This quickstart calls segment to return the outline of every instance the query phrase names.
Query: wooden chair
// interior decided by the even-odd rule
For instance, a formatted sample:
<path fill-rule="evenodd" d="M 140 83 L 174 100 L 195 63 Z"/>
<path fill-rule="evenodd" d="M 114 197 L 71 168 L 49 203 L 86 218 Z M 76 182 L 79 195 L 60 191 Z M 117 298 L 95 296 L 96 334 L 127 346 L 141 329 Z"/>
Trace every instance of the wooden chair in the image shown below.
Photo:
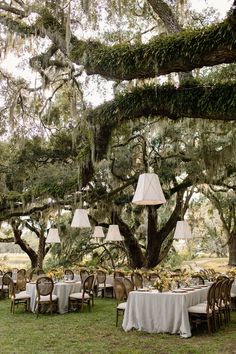
<path fill-rule="evenodd" d="M 124 278 L 125 277 L 125 273 L 121 271 L 114 271 L 114 275 L 113 273 L 114 279 L 117 278 Z"/>
<path fill-rule="evenodd" d="M 9 297 L 9 292 L 10 280 L 12 276 L 12 272 L 10 271 L 8 272 L 7 272 L 3 274 L 2 283 L 1 291 L 3 298 L 8 297 Z"/>
<path fill-rule="evenodd" d="M 96 283 L 95 288 L 96 296 L 98 296 L 99 291 L 101 291 L 102 297 L 105 297 L 107 293 L 107 291 L 111 292 L 113 298 L 113 285 L 108 283 L 106 283 L 107 278 L 106 276 L 106 272 L 102 270 L 97 270 L 96 273 Z"/>
<path fill-rule="evenodd" d="M 129 278 L 125 277 L 123 278 L 123 282 L 125 286 L 126 294 L 125 298 L 127 299 L 130 292 L 134 290 L 134 285 L 133 283 Z"/>
<path fill-rule="evenodd" d="M 50 312 L 52 315 L 53 309 L 53 305 L 56 304 L 57 306 L 58 297 L 55 295 L 53 293 L 54 284 L 52 279 L 50 277 L 41 275 L 43 276 L 38 277 L 36 281 L 36 285 L 37 295 L 35 305 L 35 309 L 38 317 L 42 305 L 49 305 Z"/>
<path fill-rule="evenodd" d="M 190 323 L 197 326 L 203 323 L 207 323 L 208 331 L 210 335 L 216 328 L 215 311 L 216 313 L 215 304 L 215 289 L 216 283 L 213 283 L 210 287 L 208 291 L 207 297 L 207 301 L 206 303 L 202 303 L 189 307 L 188 310 L 189 315 L 190 319 Z"/>
<path fill-rule="evenodd" d="M 84 280 L 81 292 L 75 293 L 70 294 L 69 299 L 68 308 L 69 312 L 73 304 L 73 308 L 80 308 L 81 306 L 81 311 L 83 311 L 84 305 L 85 304 L 87 304 L 89 308 L 89 312 L 91 310 L 90 301 L 92 298 L 92 294 L 94 283 L 95 278 L 94 274 L 87 276 L 86 280 L 85 278 Z"/>
<path fill-rule="evenodd" d="M 17 277 L 20 273 L 21 274 L 25 276 L 26 276 L 26 269 L 22 268 L 23 269 L 19 269 L 17 273 Z"/>
<path fill-rule="evenodd" d="M 15 311 L 15 305 L 22 304 L 24 304 L 26 312 L 27 310 L 28 312 L 30 305 L 30 295 L 25 292 L 27 291 L 17 291 L 16 287 L 12 279 L 7 275 L 9 283 L 9 291 L 11 302 L 11 311 L 14 315 Z"/>
<path fill-rule="evenodd" d="M 83 286 L 84 281 L 90 274 L 90 272 L 86 269 L 82 269 L 81 271 L 80 269 L 80 275 L 81 283 Z"/>
<path fill-rule="evenodd" d="M 196 285 L 204 285 L 205 282 L 203 276 L 199 274 L 193 274 L 191 277 L 191 278 Z"/>
<path fill-rule="evenodd" d="M 131 275 L 131 279 L 133 283 L 135 289 L 142 288 L 143 288 L 143 278 L 142 274 L 141 274 L 137 272 L 133 272 Z"/>
<path fill-rule="evenodd" d="M 124 313 L 126 306 L 126 302 L 124 302 L 124 301 L 126 294 L 126 290 L 124 282 L 123 283 L 122 279 L 115 278 L 113 283 L 113 287 L 117 303 L 116 312 L 116 326 L 118 325 L 118 321 L 119 313 Z"/>
<path fill-rule="evenodd" d="M 24 276 L 23 272 L 18 273 L 20 272 L 18 272 L 17 277 L 16 286 L 16 290 L 19 291 L 25 291 L 26 289 L 26 283 L 27 283 L 25 275 Z"/>
<path fill-rule="evenodd" d="M 68 276 L 68 280 L 73 280 L 74 278 L 74 272 L 70 269 L 65 269 L 64 274 L 67 278 Z"/>

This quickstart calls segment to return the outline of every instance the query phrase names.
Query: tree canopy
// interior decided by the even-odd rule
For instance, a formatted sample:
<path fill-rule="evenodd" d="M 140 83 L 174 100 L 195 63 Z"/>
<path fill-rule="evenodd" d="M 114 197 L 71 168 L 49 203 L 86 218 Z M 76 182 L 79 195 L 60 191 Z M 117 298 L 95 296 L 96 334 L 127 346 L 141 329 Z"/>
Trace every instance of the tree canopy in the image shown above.
<path fill-rule="evenodd" d="M 2 99 L 1 106 L 1 130 L 2 136 L 0 221 L 62 207 L 68 204 L 73 207 L 79 200 L 78 192 L 88 185 L 88 190 L 83 196 L 89 206 L 95 224 L 116 221 L 124 234 L 127 251 L 132 259 L 132 266 L 154 266 L 167 254 L 173 239 L 173 230 L 177 221 L 186 213 L 193 189 L 205 184 L 235 188 L 235 152 L 234 125 L 236 109 L 235 71 L 236 47 L 236 2 L 232 0 L 232 7 L 224 20 L 202 26 L 192 20 L 187 1 L 144 0 L 140 1 L 55 1 L 29 1 L 16 0 L 0 2 L 1 47 L 6 57 L 12 52 L 23 57 L 25 63 L 29 64 L 34 80 L 14 75 L 6 69 L 0 69 Z M 137 216 L 143 219 L 140 208 L 128 207 L 139 174 L 150 168 L 160 176 L 168 203 L 164 216 L 158 208 L 148 207 L 148 241 L 145 253 L 139 247 L 136 232 L 141 223 Z M 95 85 L 105 97 L 100 105 L 96 101 Z M 39 236 L 45 232 L 45 225 L 39 230 L 33 229 Z M 19 225 L 12 223 L 17 238 Z M 102 218 L 99 209 L 107 211 Z M 187 24 L 185 17 L 191 19 Z"/>

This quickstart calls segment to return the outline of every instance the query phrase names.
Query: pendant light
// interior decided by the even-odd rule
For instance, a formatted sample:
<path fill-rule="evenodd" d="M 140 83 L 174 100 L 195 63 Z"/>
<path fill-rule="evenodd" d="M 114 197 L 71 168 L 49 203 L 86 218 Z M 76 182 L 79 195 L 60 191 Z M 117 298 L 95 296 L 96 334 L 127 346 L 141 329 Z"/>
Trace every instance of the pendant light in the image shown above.
<path fill-rule="evenodd" d="M 134 204 L 141 205 L 154 205 L 166 203 L 166 200 L 163 193 L 160 183 L 158 175 L 154 173 L 144 173 L 139 176 L 139 177 L 135 193 L 132 201 Z"/>
<path fill-rule="evenodd" d="M 109 225 L 108 231 L 105 241 L 115 241 L 113 242 L 123 241 L 124 239 L 124 237 L 120 234 L 119 227 L 118 225 Z"/>
<path fill-rule="evenodd" d="M 76 209 L 72 220 L 71 227 L 86 228 L 90 228 L 91 226 L 88 216 L 88 212 L 87 209 Z"/>
<path fill-rule="evenodd" d="M 59 233 L 57 228 L 50 228 L 46 239 L 46 243 L 59 243 L 61 242 L 59 237 Z"/>
<path fill-rule="evenodd" d="M 174 234 L 174 239 L 189 239 L 193 238 L 190 227 L 188 223 L 189 222 L 182 220 L 184 221 L 178 221 L 176 225 L 176 228 Z"/>
<path fill-rule="evenodd" d="M 105 238 L 105 234 L 104 234 L 102 226 L 95 226 L 93 235 L 91 236 L 94 238 Z"/>

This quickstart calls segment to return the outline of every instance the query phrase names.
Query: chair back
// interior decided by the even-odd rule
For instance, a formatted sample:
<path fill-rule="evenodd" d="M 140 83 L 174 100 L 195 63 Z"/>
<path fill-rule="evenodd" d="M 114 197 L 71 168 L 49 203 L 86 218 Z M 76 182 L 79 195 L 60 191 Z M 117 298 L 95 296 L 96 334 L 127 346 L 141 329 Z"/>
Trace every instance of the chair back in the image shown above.
<path fill-rule="evenodd" d="M 9 272 L 4 273 L 3 275 L 2 282 L 2 286 L 5 285 L 9 287 L 11 279 L 13 282 L 12 277 L 12 272 L 9 271 Z"/>
<path fill-rule="evenodd" d="M 205 282 L 203 276 L 199 274 L 193 274 L 191 277 L 194 282 L 195 283 L 197 284 L 195 285 L 204 285 Z"/>
<path fill-rule="evenodd" d="M 137 272 L 133 272 L 131 276 L 131 279 L 133 283 L 135 288 L 137 289 L 138 288 L 143 288 L 143 278 L 141 274 Z"/>
<path fill-rule="evenodd" d="M 70 269 L 65 269 L 64 273 L 65 275 L 66 276 L 67 276 L 69 280 L 73 280 L 74 278 L 74 272 Z"/>
<path fill-rule="evenodd" d="M 114 271 L 114 279 L 117 278 L 124 278 L 125 276 L 124 272 L 120 271 Z"/>
<path fill-rule="evenodd" d="M 207 300 L 207 309 L 206 307 L 207 313 L 211 312 L 214 313 L 215 311 L 215 294 L 216 282 L 212 283 L 214 284 L 211 284 L 210 288 L 208 289 Z"/>
<path fill-rule="evenodd" d="M 23 273 L 19 273 L 19 271 L 17 275 L 16 287 L 17 291 L 25 291 L 26 289 L 26 283 L 27 283 L 25 275 Z"/>
<path fill-rule="evenodd" d="M 106 272 L 102 270 L 97 270 L 96 273 L 97 284 L 99 285 L 100 284 L 105 284 L 106 280 Z"/>
<path fill-rule="evenodd" d="M 84 280 L 83 285 L 83 293 L 87 293 L 90 294 L 93 289 L 95 277 L 93 273 L 92 275 L 87 276 Z"/>
<path fill-rule="evenodd" d="M 126 290 L 124 282 L 120 279 L 115 278 L 113 282 L 113 287 L 115 295 L 117 302 L 118 303 L 124 301 L 126 294 Z"/>
<path fill-rule="evenodd" d="M 126 294 L 126 298 L 128 298 L 129 292 L 134 290 L 134 286 L 133 282 L 129 279 L 130 278 L 124 277 L 123 280 L 125 286 Z"/>
<path fill-rule="evenodd" d="M 26 276 L 26 269 L 25 269 L 21 268 L 23 269 L 18 270 L 17 274 L 17 278 L 19 274 L 23 274 L 22 275 Z"/>
<path fill-rule="evenodd" d="M 9 284 L 7 284 L 9 288 L 9 294 L 12 299 L 16 298 L 15 297 L 15 285 L 12 278 L 7 275 L 6 274 L 7 283 Z"/>
<path fill-rule="evenodd" d="M 80 275 L 81 283 L 83 284 L 85 279 L 90 275 L 89 271 L 85 269 L 81 269 L 83 270 L 80 270 Z"/>
<path fill-rule="evenodd" d="M 222 283 L 224 280 L 225 279 L 221 279 L 215 282 L 215 305 L 219 308 L 221 305 L 221 289 Z"/>
<path fill-rule="evenodd" d="M 40 297 L 40 295 L 44 296 L 51 295 L 53 291 L 54 285 L 53 281 L 50 277 L 46 276 L 40 276 L 42 277 L 38 277 L 36 281 L 36 287 L 38 296 Z"/>

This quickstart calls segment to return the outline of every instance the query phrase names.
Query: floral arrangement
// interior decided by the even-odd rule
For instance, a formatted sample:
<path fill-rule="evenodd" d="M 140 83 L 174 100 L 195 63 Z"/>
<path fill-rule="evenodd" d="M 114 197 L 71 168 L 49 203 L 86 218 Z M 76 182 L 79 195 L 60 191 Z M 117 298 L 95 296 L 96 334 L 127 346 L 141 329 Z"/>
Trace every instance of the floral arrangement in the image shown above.
<path fill-rule="evenodd" d="M 171 278 L 165 277 L 157 277 L 157 278 L 154 283 L 154 287 L 158 289 L 161 292 L 165 291 L 169 291 L 171 289 L 171 285 L 173 280 Z"/>
<path fill-rule="evenodd" d="M 58 279 L 56 280 L 63 279 L 64 277 L 64 268 L 59 268 L 55 269 L 52 271 L 50 271 L 46 274 L 53 279 Z"/>

